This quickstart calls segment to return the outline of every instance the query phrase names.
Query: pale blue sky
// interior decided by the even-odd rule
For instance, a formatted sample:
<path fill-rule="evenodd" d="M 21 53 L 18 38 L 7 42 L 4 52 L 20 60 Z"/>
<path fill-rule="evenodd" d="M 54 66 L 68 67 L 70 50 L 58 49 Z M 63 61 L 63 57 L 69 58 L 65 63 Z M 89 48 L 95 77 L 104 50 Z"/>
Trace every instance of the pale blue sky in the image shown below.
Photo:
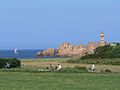
<path fill-rule="evenodd" d="M 62 43 L 68 41 L 66 42 L 70 42 L 73 44 L 81 44 L 81 43 L 85 44 L 89 41 L 99 41 L 99 34 L 102 30 L 105 34 L 105 40 L 109 42 L 119 42 L 120 40 L 120 0 L 0 0 L 0 49 L 11 49 L 15 48 L 24 49 L 33 49 L 50 48 L 48 47 L 56 48 Z"/>

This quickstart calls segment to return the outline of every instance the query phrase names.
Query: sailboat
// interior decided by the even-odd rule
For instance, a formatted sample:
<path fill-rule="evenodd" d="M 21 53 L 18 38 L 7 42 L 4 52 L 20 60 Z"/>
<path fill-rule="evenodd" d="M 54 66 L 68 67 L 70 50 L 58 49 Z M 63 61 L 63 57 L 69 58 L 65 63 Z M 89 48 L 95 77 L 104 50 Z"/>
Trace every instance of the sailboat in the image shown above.
<path fill-rule="evenodd" d="M 19 54 L 18 49 L 14 49 L 14 54 Z"/>

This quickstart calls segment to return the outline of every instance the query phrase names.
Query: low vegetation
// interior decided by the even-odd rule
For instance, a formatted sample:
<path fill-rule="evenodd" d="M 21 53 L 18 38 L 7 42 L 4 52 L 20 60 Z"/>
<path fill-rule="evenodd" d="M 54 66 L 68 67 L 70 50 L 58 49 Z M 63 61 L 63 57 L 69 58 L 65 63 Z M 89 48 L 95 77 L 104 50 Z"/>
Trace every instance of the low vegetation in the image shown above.
<path fill-rule="evenodd" d="M 66 62 L 71 63 L 77 63 L 92 64 L 96 64 L 111 65 L 120 65 L 120 44 L 118 43 L 113 43 L 113 45 L 108 45 L 99 47 L 94 50 L 94 54 L 90 54 L 82 57 L 80 58 L 75 59 L 71 59 Z"/>
<path fill-rule="evenodd" d="M 84 59 L 78 58 L 76 59 L 72 59 L 65 61 L 68 63 L 75 63 L 88 64 L 95 64 L 108 65 L 120 65 L 120 59 L 119 58 L 117 59 Z"/>
<path fill-rule="evenodd" d="M 72 64 L 75 67 L 63 67 L 65 65 L 69 66 L 72 65 L 69 63 L 65 63 L 67 59 L 66 58 L 64 62 L 60 60 L 62 59 L 57 59 L 62 66 L 63 68 L 61 70 L 57 71 L 58 70 L 50 71 L 46 70 L 46 69 L 47 68 L 42 68 L 43 64 L 43 63 L 48 65 L 49 65 L 50 62 L 52 62 L 52 65 L 57 64 L 58 62 L 56 63 L 56 59 L 55 59 L 51 61 L 50 60 L 46 59 L 48 60 L 28 60 L 22 61 L 20 62 L 24 65 L 21 65 L 21 68 L 0 69 L 0 82 L 2 82 L 0 85 L 0 90 L 39 90 L 84 90 L 82 89 L 87 90 L 119 90 L 120 88 L 120 83 L 119 85 L 120 79 L 120 73 L 113 73 L 113 70 L 112 72 L 111 68 L 100 69 L 101 71 L 100 73 L 96 72 L 94 72 L 90 73 L 86 67 L 87 66 L 82 66 L 78 64 Z M 30 65 L 30 67 L 27 66 Z M 97 68 L 98 70 L 98 65 Z M 63 58 L 62 60 L 64 60 Z M 84 61 L 83 59 L 82 61 Z M 46 67 L 46 65 L 45 66 Z"/>
<path fill-rule="evenodd" d="M 61 70 L 57 72 L 70 73 L 88 73 L 88 71 L 86 67 L 82 67 L 76 66 L 73 68 L 68 68 L 70 67 L 65 68 L 62 70 Z"/>
<path fill-rule="evenodd" d="M 25 68 L 18 68 L 4 69 L 0 69 L 0 72 L 22 72 L 35 73 L 44 73 L 48 72 L 61 73 L 88 73 L 88 71 L 86 67 L 82 67 L 76 66 L 72 68 L 69 67 L 60 69 L 61 70 L 50 70 L 43 68 L 45 69 L 39 68 L 31 68 L 33 69 Z"/>
<path fill-rule="evenodd" d="M 112 45 L 107 45 L 102 47 L 102 46 L 97 48 L 94 50 L 94 54 L 90 54 L 82 57 L 81 59 L 107 59 L 120 58 L 120 44 L 118 43 L 116 43 Z"/>
<path fill-rule="evenodd" d="M 15 58 L 0 58 L 0 68 L 5 68 L 7 64 L 9 64 L 9 68 L 18 67 L 22 66 L 21 65 L 21 64 L 20 60 L 19 60 Z"/>

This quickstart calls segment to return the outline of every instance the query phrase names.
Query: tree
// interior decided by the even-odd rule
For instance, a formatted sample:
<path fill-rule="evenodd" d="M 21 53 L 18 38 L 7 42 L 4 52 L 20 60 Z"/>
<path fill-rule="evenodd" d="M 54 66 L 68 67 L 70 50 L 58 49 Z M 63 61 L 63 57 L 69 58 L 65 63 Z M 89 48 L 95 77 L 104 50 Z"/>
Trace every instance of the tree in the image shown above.
<path fill-rule="evenodd" d="M 112 53 L 112 49 L 113 47 L 109 45 L 105 45 L 105 46 L 102 47 L 102 46 L 95 49 L 95 54 L 111 54 Z"/>
<path fill-rule="evenodd" d="M 117 46 L 113 48 L 112 53 L 116 58 L 119 57 L 120 57 L 120 45 L 117 45 Z"/>

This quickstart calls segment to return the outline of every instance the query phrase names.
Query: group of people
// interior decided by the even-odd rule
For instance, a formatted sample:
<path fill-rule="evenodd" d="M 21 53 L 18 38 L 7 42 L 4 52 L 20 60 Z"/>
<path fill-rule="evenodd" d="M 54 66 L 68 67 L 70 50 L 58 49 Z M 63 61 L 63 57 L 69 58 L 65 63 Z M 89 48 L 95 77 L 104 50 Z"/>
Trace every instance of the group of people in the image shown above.
<path fill-rule="evenodd" d="M 63 68 L 62 67 L 59 63 L 56 67 L 53 67 L 51 63 L 50 63 L 48 67 L 46 68 L 51 71 L 55 70 L 59 70 Z M 89 71 L 94 72 L 96 70 L 96 66 L 93 64 L 92 63 L 91 67 L 88 68 L 88 70 L 91 70 Z M 7 60 L 5 63 L 6 63 L 5 68 L 5 69 L 9 69 L 10 68 L 10 64 Z"/>
<path fill-rule="evenodd" d="M 63 67 L 59 64 L 54 68 L 51 63 L 50 64 L 47 68 L 49 70 L 59 70 Z"/>
<path fill-rule="evenodd" d="M 56 67 L 53 67 L 51 63 L 50 63 L 48 67 L 46 68 L 51 71 L 58 70 L 62 69 L 62 67 L 59 63 Z M 90 68 L 89 66 L 89 70 L 92 72 L 95 72 L 96 68 L 96 67 L 93 63 Z"/>

